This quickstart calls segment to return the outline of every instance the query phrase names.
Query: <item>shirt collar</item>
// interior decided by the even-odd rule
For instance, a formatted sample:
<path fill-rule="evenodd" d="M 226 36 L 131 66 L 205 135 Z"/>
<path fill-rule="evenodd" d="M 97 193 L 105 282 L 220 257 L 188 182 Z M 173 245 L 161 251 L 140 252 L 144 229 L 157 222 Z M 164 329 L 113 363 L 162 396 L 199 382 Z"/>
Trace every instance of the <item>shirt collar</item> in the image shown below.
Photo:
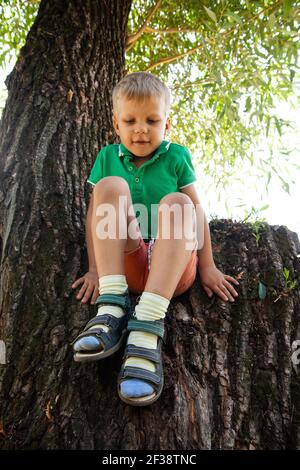
<path fill-rule="evenodd" d="M 160 155 L 167 152 L 169 149 L 171 142 L 166 140 L 163 140 L 159 146 L 155 151 L 151 158 L 156 157 L 156 158 Z M 133 155 L 122 143 L 120 144 L 119 145 L 119 157 L 122 157 L 126 155 L 130 156 L 134 156 Z"/>

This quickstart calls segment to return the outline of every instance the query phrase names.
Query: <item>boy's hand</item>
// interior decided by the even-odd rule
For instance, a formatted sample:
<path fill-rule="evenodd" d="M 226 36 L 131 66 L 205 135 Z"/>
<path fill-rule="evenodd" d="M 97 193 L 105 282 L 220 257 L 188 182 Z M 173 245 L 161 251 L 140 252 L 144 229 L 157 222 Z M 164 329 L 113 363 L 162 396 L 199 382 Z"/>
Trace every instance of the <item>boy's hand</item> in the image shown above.
<path fill-rule="evenodd" d="M 89 271 L 82 277 L 78 279 L 72 284 L 72 288 L 74 289 L 83 284 L 76 297 L 77 301 L 78 300 L 82 299 L 81 302 L 86 304 L 92 296 L 90 304 L 95 304 L 96 300 L 99 295 L 99 281 L 97 273 L 93 271 Z"/>
<path fill-rule="evenodd" d="M 202 285 L 207 294 L 211 298 L 214 292 L 223 300 L 226 301 L 230 300 L 232 302 L 234 301 L 234 297 L 237 297 L 238 295 L 234 288 L 228 281 L 230 281 L 235 284 L 239 285 L 238 281 L 232 277 L 224 274 L 214 266 L 202 267 L 201 269 L 198 265 L 198 269 Z"/>

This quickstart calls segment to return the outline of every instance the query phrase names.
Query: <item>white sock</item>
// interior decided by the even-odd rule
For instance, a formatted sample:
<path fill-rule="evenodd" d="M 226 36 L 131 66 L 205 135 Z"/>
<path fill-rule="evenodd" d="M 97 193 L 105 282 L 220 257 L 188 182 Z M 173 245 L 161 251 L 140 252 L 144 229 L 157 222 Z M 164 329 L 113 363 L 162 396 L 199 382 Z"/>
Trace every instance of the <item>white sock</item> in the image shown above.
<path fill-rule="evenodd" d="M 157 294 L 147 292 L 143 292 L 139 303 L 135 309 L 137 319 L 140 320 L 152 321 L 164 318 L 170 302 L 169 300 Z M 127 340 L 127 344 L 153 349 L 157 349 L 157 341 L 158 337 L 156 335 L 149 333 L 137 331 L 131 331 Z M 125 366 L 130 366 L 139 367 L 154 372 L 156 368 L 154 363 L 148 360 L 134 357 L 130 357 L 125 361 Z"/>
<path fill-rule="evenodd" d="M 99 294 L 123 294 L 128 287 L 125 275 L 107 275 L 99 278 Z M 98 307 L 97 316 L 104 314 L 109 314 L 118 318 L 122 317 L 125 314 L 123 309 L 121 307 L 112 305 L 102 305 Z M 106 332 L 111 328 L 104 325 L 100 327 Z M 95 328 L 99 328 L 99 326 L 89 328 L 91 329 Z"/>

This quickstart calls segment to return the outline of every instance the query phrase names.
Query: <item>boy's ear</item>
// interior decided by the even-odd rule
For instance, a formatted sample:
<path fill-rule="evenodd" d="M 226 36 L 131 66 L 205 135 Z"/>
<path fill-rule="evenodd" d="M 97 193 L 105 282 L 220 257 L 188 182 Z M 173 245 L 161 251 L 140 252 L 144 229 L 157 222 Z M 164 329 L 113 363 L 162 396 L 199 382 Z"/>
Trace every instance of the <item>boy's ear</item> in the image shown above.
<path fill-rule="evenodd" d="M 171 127 L 171 123 L 170 118 L 169 116 L 166 121 L 165 131 L 167 132 L 170 131 Z"/>
<path fill-rule="evenodd" d="M 113 117 L 113 126 L 117 134 L 118 136 L 119 134 L 119 129 L 118 120 L 116 116 L 114 114 Z"/>

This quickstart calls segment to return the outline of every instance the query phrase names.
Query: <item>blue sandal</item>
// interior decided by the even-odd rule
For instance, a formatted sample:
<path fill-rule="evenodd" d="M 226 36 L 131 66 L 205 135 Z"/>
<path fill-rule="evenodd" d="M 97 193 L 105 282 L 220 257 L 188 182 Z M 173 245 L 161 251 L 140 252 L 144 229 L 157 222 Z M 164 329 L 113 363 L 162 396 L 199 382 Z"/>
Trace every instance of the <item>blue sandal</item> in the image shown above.
<path fill-rule="evenodd" d="M 131 303 L 128 290 L 128 288 L 124 294 L 103 294 L 99 296 L 96 301 L 96 306 L 105 305 L 116 305 L 121 307 L 125 311 L 125 315 L 119 318 L 109 314 L 104 314 L 96 316 L 87 323 L 82 333 L 79 334 L 73 342 L 72 345 L 83 337 L 92 336 L 96 337 L 100 343 L 99 349 L 88 351 L 74 351 L 74 361 L 79 362 L 95 361 L 108 357 L 118 350 L 122 345 L 127 333 L 126 329 L 128 320 L 131 317 L 132 313 Z M 111 328 L 108 332 L 104 332 L 101 326 L 104 325 Z M 99 328 L 89 329 L 91 328 L 99 325 Z"/>
<path fill-rule="evenodd" d="M 141 331 L 155 334 L 158 338 L 157 349 L 151 349 L 135 346 L 131 344 L 127 344 L 124 353 L 122 366 L 118 378 L 118 394 L 121 400 L 127 404 L 134 406 L 146 406 L 155 402 L 160 396 L 163 389 L 164 379 L 162 359 L 162 343 L 164 335 L 164 320 L 149 321 L 139 320 L 136 317 L 129 320 L 127 328 L 128 331 Z M 141 380 L 150 384 L 153 388 L 156 391 L 150 395 L 136 398 L 134 397 L 126 397 L 121 394 L 121 389 L 120 385 L 124 381 L 132 378 Z M 139 357 L 153 362 L 156 366 L 156 371 L 154 372 L 137 367 L 129 366 L 125 366 L 125 362 L 128 357 Z"/>

